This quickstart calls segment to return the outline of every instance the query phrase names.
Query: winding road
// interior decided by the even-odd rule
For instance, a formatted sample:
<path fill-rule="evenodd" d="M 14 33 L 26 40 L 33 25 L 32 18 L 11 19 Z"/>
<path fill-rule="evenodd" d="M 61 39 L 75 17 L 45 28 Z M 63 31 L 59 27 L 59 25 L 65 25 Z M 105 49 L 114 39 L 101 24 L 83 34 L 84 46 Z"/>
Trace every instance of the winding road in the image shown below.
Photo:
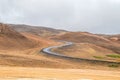
<path fill-rule="evenodd" d="M 69 56 L 65 55 L 54 52 L 50 51 L 54 48 L 58 48 L 68 46 L 70 46 L 74 44 L 73 42 L 65 42 L 64 40 L 65 44 L 57 46 L 53 46 L 46 48 L 42 49 L 42 52 L 53 55 L 63 57 L 67 57 Z"/>

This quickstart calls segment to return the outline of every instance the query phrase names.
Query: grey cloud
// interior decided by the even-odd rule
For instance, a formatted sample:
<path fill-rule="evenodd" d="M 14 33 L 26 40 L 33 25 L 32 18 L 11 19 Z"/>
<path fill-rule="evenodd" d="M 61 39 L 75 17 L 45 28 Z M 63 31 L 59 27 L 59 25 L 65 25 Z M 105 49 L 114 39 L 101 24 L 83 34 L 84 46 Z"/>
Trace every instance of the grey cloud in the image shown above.
<path fill-rule="evenodd" d="M 120 0 L 0 0 L 0 20 L 1 22 L 14 23 L 28 24 L 33 25 L 37 25 L 48 26 L 48 27 L 64 29 L 75 31 L 87 31 L 95 33 L 119 33 L 120 31 L 120 26 L 119 28 L 120 22 Z"/>

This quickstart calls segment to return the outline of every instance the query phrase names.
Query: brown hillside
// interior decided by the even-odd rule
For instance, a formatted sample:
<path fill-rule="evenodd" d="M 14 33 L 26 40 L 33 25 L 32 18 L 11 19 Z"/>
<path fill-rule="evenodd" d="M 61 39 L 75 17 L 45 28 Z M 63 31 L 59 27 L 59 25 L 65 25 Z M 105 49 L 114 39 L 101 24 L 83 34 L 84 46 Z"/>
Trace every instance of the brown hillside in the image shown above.
<path fill-rule="evenodd" d="M 103 35 L 98 34 L 96 35 L 104 37 L 112 41 L 120 43 L 120 34 L 112 35 L 107 35 L 101 34 Z"/>
<path fill-rule="evenodd" d="M 79 42 L 77 43 L 81 42 L 85 42 L 92 43 L 90 42 L 94 43 L 96 41 L 105 42 L 109 43 L 110 41 L 107 39 L 103 37 L 98 36 L 90 33 L 84 32 L 69 32 L 67 33 L 59 36 L 55 39 L 59 39 L 68 41 Z"/>
<path fill-rule="evenodd" d="M 116 53 L 120 53 L 120 44 L 116 41 L 112 41 L 111 39 L 105 38 L 106 37 L 96 35 L 91 33 L 83 32 L 70 32 L 56 37 L 53 39 L 56 39 L 68 41 L 79 43 L 88 43 L 92 44 L 105 48 L 109 49 L 115 52 Z"/>
<path fill-rule="evenodd" d="M 9 24 L 10 28 L 11 27 L 15 30 L 21 33 L 28 33 L 32 34 L 43 37 L 48 37 L 58 35 L 62 33 L 68 32 L 64 30 L 54 29 L 40 26 L 35 26 L 25 25 L 21 25 Z"/>
<path fill-rule="evenodd" d="M 28 39 L 21 34 L 17 32 L 8 26 L 8 25 L 0 23 L 0 49 L 2 50 L 6 50 L 7 48 L 7 50 L 12 49 L 16 50 L 14 49 L 26 49 L 31 48 L 35 46 L 35 43 L 32 41 Z"/>

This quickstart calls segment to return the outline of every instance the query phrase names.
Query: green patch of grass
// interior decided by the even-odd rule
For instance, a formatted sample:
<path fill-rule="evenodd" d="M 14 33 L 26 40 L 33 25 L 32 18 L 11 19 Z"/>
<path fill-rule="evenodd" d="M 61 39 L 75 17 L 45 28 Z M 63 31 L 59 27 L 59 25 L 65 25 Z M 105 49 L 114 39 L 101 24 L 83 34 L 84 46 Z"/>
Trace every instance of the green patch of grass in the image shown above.
<path fill-rule="evenodd" d="M 109 64 L 108 67 L 116 68 L 120 66 L 117 64 Z"/>
<path fill-rule="evenodd" d="M 107 57 L 116 58 L 120 58 L 120 55 L 118 54 L 112 54 L 110 55 L 106 55 Z"/>
<path fill-rule="evenodd" d="M 104 59 L 104 57 L 98 56 L 93 56 L 94 58 L 99 59 Z"/>

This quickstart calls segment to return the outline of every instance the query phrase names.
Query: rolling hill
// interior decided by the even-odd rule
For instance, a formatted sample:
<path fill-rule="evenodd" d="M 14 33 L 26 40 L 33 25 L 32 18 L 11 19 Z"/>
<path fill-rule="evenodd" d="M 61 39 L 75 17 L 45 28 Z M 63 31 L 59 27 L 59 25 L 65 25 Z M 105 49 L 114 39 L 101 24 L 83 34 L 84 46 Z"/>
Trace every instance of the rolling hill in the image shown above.
<path fill-rule="evenodd" d="M 58 35 L 64 33 L 68 32 L 67 31 L 58 29 L 49 28 L 41 26 L 33 26 L 27 25 L 23 25 L 19 24 L 21 25 L 9 24 L 9 26 L 13 28 L 15 30 L 21 33 L 29 33 L 39 36 L 44 37 L 48 37 Z"/>
<path fill-rule="evenodd" d="M 9 25 L 1 23 L 0 24 L 0 50 L 13 50 L 14 48 L 14 50 L 18 49 L 22 50 L 20 49 L 27 49 L 32 48 L 36 46 L 36 43 L 33 41 L 27 38 L 18 32 L 13 29 L 9 27 Z"/>
<path fill-rule="evenodd" d="M 120 54 L 120 43 L 117 41 L 113 41 L 111 38 L 107 38 L 102 36 L 98 36 L 98 35 L 86 32 L 68 32 L 68 33 L 58 36 L 57 36 L 52 39 L 56 39 L 61 40 L 74 42 L 79 43 L 84 43 L 95 44 L 93 45 L 99 46 L 103 48 L 111 50 L 116 53 Z"/>

